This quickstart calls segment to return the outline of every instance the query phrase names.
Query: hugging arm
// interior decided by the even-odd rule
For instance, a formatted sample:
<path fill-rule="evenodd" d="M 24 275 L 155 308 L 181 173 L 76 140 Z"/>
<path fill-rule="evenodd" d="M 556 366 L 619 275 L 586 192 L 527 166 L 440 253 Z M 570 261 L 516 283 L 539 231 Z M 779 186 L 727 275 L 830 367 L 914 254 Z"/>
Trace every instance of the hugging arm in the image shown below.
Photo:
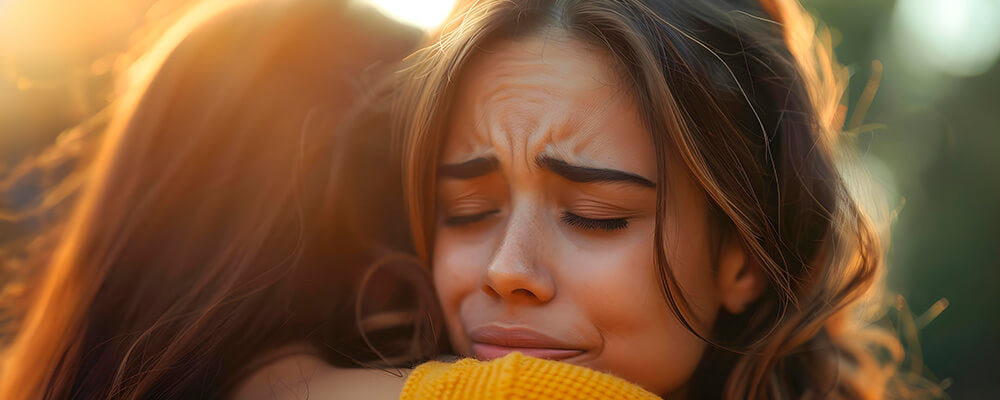
<path fill-rule="evenodd" d="M 290 357 L 274 363 L 252 375 L 233 395 L 235 400 L 279 399 L 391 399 L 398 398 L 402 400 L 524 398 L 570 399 L 579 398 L 606 399 L 658 399 L 659 397 L 618 377 L 566 363 L 529 357 L 517 352 L 488 362 L 467 359 L 451 363 L 431 361 L 423 364 L 412 370 L 399 370 L 403 376 L 370 369 L 348 369 L 331 367 L 318 358 L 303 356 Z"/>

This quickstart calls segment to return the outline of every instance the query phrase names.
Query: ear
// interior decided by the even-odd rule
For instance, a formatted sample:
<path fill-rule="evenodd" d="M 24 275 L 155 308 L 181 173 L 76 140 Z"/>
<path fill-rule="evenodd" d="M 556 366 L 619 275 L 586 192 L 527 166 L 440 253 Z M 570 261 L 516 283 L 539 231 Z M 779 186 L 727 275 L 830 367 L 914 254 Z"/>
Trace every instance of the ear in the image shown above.
<path fill-rule="evenodd" d="M 719 250 L 717 282 L 721 305 L 730 313 L 735 315 L 744 312 L 750 304 L 756 300 L 763 292 L 767 285 L 767 280 L 759 264 L 754 258 L 749 256 L 748 252 L 735 233 L 727 233 L 724 238 Z"/>

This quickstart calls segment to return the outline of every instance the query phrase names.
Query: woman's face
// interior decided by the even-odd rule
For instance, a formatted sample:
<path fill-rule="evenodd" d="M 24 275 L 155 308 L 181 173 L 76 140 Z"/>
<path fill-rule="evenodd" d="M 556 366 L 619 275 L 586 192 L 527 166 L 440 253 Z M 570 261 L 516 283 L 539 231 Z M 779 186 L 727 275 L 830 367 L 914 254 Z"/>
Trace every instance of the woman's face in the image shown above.
<path fill-rule="evenodd" d="M 698 364 L 705 344 L 685 329 L 668 308 L 656 277 L 654 231 L 657 185 L 669 185 L 667 217 L 664 223 L 666 254 L 700 329 L 710 325 L 720 305 L 709 237 L 706 199 L 678 160 L 668 162 L 667 181 L 658 180 L 653 144 L 643 124 L 629 86 L 624 84 L 606 54 L 580 41 L 553 35 L 502 42 L 481 51 L 463 73 L 437 171 L 437 215 L 433 270 L 453 347 L 461 354 L 487 360 L 515 351 L 538 357 L 562 360 L 615 374 L 663 395 L 681 387 Z"/>

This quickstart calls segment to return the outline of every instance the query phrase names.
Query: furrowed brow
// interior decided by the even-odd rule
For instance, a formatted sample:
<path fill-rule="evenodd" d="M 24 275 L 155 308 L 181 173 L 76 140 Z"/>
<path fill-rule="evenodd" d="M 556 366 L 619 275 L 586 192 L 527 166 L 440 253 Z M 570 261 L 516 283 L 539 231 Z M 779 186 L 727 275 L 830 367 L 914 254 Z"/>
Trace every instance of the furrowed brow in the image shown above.
<path fill-rule="evenodd" d="M 618 182 L 634 184 L 650 188 L 655 188 L 656 186 L 654 182 L 641 176 L 628 172 L 618 170 L 610 169 L 595 168 L 572 165 L 564 161 L 547 156 L 541 154 L 536 160 L 536 164 L 541 168 L 552 172 L 570 181 L 583 183 L 598 182 Z"/>

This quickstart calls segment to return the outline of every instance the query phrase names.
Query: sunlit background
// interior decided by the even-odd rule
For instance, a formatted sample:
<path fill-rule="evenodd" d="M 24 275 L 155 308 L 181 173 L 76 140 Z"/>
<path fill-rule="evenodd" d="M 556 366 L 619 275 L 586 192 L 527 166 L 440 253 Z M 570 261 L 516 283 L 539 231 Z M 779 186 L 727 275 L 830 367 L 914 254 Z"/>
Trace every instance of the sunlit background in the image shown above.
<path fill-rule="evenodd" d="M 866 117 L 849 121 L 866 162 L 879 182 L 887 187 L 898 216 L 894 226 L 890 262 L 889 288 L 902 296 L 911 308 L 923 358 L 909 361 L 926 366 L 955 399 L 1000 398 L 1000 318 L 1000 184 L 1000 0 L 805 0 L 803 5 L 829 26 L 840 62 L 848 66 L 852 77 L 847 103 L 854 115 Z M 34 155 L 102 110 L 118 93 L 115 82 L 156 35 L 192 5 L 193 0 L 0 0 L 0 181 L 24 159 Z M 396 20 L 424 31 L 445 20 L 454 0 L 346 0 L 350 7 L 370 6 Z M 37 184 L 0 194 L 0 209 L 28 207 L 39 201 Z M 34 224 L 0 220 L 0 243 L 31 234 Z M 18 265 L 7 263 L 0 268 L 0 282 L 21 272 Z M 11 283 L 4 291 L 24 290 Z"/>
<path fill-rule="evenodd" d="M 424 29 L 429 29 L 443 22 L 454 5 L 455 0 L 438 0 L 424 1 L 402 0 L 354 0 L 358 3 L 368 3 L 373 5 L 378 9 L 387 15 L 401 22 L 415 26 Z"/>

